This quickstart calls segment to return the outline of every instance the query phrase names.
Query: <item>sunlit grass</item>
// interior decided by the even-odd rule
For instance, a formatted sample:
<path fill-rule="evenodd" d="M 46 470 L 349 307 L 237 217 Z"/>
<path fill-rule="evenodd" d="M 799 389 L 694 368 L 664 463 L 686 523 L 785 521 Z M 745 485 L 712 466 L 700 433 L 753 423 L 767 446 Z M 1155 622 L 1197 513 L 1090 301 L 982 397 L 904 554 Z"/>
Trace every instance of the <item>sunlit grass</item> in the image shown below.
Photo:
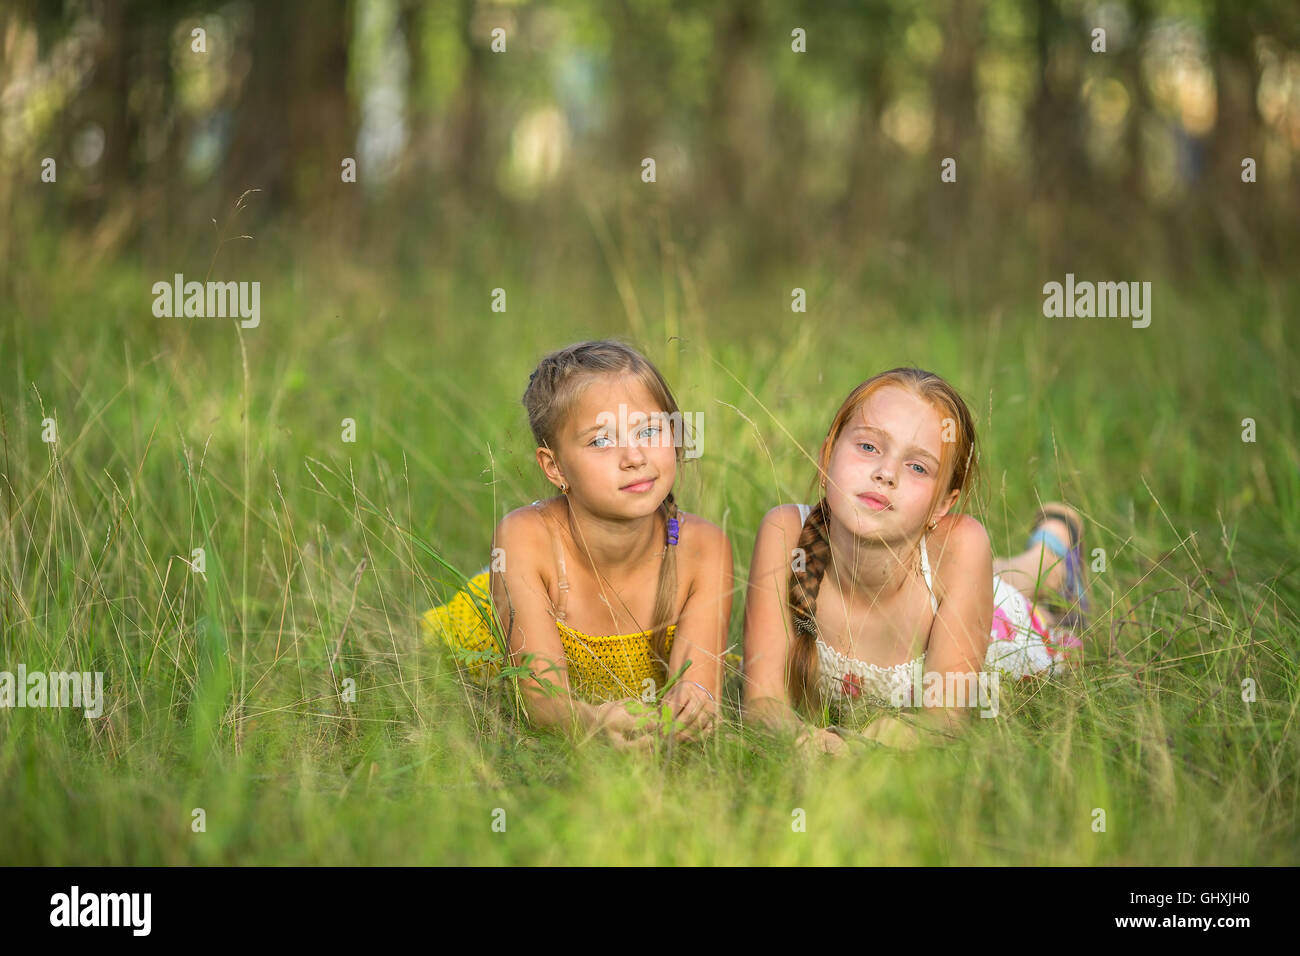
<path fill-rule="evenodd" d="M 613 255 L 587 275 L 590 299 L 573 298 L 569 277 L 505 276 L 511 311 L 492 314 L 486 290 L 404 277 L 401 289 L 297 262 L 263 292 L 261 328 L 237 331 L 234 321 L 153 319 L 147 293 L 156 276 L 125 268 L 20 284 L 0 329 L 3 472 L 0 501 L 4 636 L 2 668 L 104 670 L 107 701 L 101 720 L 54 710 L 0 710 L 0 842 L 10 863 L 941 863 L 1256 864 L 1293 862 L 1296 853 L 1297 551 L 1300 535 L 1294 344 L 1283 322 L 1294 287 L 1246 295 L 1251 331 L 1222 319 L 1235 290 L 1210 285 L 1158 300 L 1151 329 L 1098 321 L 1084 329 L 1041 318 L 1038 282 L 999 305 L 954 313 L 934 294 L 804 280 L 831 293 L 804 316 L 789 313 L 789 291 L 766 282 L 709 293 L 702 277 L 656 269 L 601 282 L 600 271 L 626 269 Z M 1089 519 L 1088 548 L 1105 548 L 1107 571 L 1093 575 L 1090 663 L 1075 677 L 1004 687 L 1001 717 L 977 721 L 963 742 L 906 755 L 876 749 L 842 761 L 802 759 L 787 742 L 740 727 L 733 708 L 713 741 L 638 757 L 529 730 L 496 691 L 485 696 L 421 638 L 416 618 L 484 563 L 493 520 L 548 491 L 537 472 L 519 397 L 538 357 L 573 340 L 637 332 L 635 342 L 668 373 L 683 409 L 705 413 L 703 455 L 679 476 L 678 502 L 726 527 L 735 550 L 738 585 L 730 640 L 739 652 L 744 575 L 760 516 L 779 502 L 808 501 L 814 451 L 843 395 L 871 373 L 913 363 L 948 376 L 976 413 L 986 480 L 972 505 L 1002 554 L 1020 549 L 1039 500 L 1068 499 Z M 1242 418 L 1256 419 L 1258 442 L 1242 443 Z M 58 442 L 40 441 L 44 417 L 56 419 Z M 341 441 L 343 418 L 357 421 L 357 442 Z M 197 575 L 187 562 L 201 546 L 207 571 Z M 191 830 L 194 809 L 204 810 L 206 831 Z"/>

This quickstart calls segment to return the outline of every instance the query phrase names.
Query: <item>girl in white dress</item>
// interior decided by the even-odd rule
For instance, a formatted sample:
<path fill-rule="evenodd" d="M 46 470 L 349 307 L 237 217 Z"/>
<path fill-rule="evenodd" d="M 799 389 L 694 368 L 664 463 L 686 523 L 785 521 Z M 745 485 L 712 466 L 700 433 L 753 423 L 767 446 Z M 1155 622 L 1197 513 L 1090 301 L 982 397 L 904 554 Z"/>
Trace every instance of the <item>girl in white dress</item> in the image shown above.
<path fill-rule="evenodd" d="M 760 526 L 750 573 L 745 618 L 745 713 L 768 723 L 802 725 L 802 720 L 860 700 L 875 704 L 921 706 L 914 696 L 921 673 L 952 676 L 991 672 L 1015 680 L 1077 663 L 1086 607 L 1081 561 L 1083 521 L 1073 509 L 1058 503 L 1042 507 L 1024 553 L 995 562 L 987 534 L 978 520 L 952 510 L 973 479 L 975 432 L 965 401 L 941 377 L 918 369 L 901 368 L 882 373 L 859 385 L 843 403 L 820 450 L 819 471 L 822 499 L 815 505 L 785 505 L 770 510 Z M 888 718 L 874 722 L 866 734 L 884 742 L 915 743 L 915 727 Z M 961 724 L 973 708 L 945 706 L 923 708 L 925 723 L 950 730 Z M 805 733 L 802 738 L 835 752 L 844 749 L 843 732 L 833 729 Z"/>

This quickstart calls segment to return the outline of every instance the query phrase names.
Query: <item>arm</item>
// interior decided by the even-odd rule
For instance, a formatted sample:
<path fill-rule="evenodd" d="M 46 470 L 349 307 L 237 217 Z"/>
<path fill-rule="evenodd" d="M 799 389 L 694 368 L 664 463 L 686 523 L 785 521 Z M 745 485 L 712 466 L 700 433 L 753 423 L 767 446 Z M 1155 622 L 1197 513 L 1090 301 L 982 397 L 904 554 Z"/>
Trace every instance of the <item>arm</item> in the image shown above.
<path fill-rule="evenodd" d="M 588 732 L 599 729 L 617 715 L 612 713 L 618 702 L 594 706 L 571 696 L 564 650 L 556 625 L 543 559 L 551 553 L 543 517 L 528 507 L 507 514 L 494 531 L 493 548 L 502 548 L 504 570 L 491 573 L 491 594 L 496 613 L 506 634 L 512 665 L 519 666 L 526 655 L 533 655 L 528 664 L 532 674 L 519 681 L 529 718 L 542 727 L 575 728 Z M 556 686 L 561 692 L 546 692 L 547 683 Z"/>
<path fill-rule="evenodd" d="M 667 672 L 674 674 L 690 661 L 688 668 L 664 698 L 672 706 L 673 718 L 683 725 L 682 737 L 692 728 L 704 729 L 716 717 L 722 693 L 723 665 L 732 607 L 734 583 L 733 562 L 730 543 L 722 529 L 707 521 L 689 515 L 690 527 L 684 531 L 683 540 L 692 540 L 692 550 L 679 555 L 688 568 L 689 593 L 678 618 Z"/>
<path fill-rule="evenodd" d="M 931 556 L 936 588 L 942 596 L 930 633 L 925 671 L 944 675 L 945 688 L 950 685 L 947 675 L 952 674 L 954 684 L 960 680 L 967 695 L 967 706 L 948 706 L 960 701 L 944 701 L 941 707 L 921 707 L 918 701 L 917 721 L 923 728 L 949 733 L 964 731 L 979 703 L 978 695 L 972 701 L 969 691 L 978 692 L 978 684 L 989 642 L 993 617 L 992 548 L 986 531 L 976 519 L 967 515 L 954 515 L 945 520 L 945 532 L 932 538 Z"/>
<path fill-rule="evenodd" d="M 792 642 L 792 622 L 787 600 L 790 565 L 799 534 L 798 508 L 792 504 L 770 509 L 760 524 L 750 568 L 744 619 L 744 676 L 743 707 L 746 716 L 770 727 L 803 728 L 804 722 L 790 704 L 787 688 L 787 671 Z"/>

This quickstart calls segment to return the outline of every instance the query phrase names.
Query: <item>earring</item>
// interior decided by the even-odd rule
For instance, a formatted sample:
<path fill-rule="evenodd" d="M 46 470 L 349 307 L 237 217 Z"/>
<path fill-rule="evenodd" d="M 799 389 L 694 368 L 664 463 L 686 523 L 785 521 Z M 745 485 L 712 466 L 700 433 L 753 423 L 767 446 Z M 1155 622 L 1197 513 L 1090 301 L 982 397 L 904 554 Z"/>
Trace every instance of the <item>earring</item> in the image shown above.
<path fill-rule="evenodd" d="M 562 482 L 560 488 L 562 494 L 567 494 L 567 489 L 568 487 L 567 483 Z"/>

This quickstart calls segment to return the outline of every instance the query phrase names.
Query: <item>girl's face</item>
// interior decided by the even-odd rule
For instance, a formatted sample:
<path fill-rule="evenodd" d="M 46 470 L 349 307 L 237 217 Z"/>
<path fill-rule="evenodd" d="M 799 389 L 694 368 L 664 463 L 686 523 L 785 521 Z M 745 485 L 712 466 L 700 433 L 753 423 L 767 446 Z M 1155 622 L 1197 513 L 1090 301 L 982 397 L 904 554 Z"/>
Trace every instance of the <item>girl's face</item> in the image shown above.
<path fill-rule="evenodd" d="M 662 503 L 674 485 L 677 462 L 674 432 L 667 413 L 633 374 L 594 378 L 582 391 L 576 405 L 561 428 L 554 458 L 539 448 L 539 462 L 553 483 L 568 482 L 570 496 L 579 501 L 588 511 L 612 518 L 635 518 L 652 514 Z"/>
<path fill-rule="evenodd" d="M 929 509 L 936 494 L 942 445 L 942 419 L 937 409 L 908 390 L 887 385 L 873 392 L 846 424 L 833 447 L 827 470 L 826 492 L 832 515 L 858 537 L 888 541 L 905 541 L 917 536 L 931 520 L 936 520 L 950 508 L 955 496 L 941 502 L 932 517 Z"/>

